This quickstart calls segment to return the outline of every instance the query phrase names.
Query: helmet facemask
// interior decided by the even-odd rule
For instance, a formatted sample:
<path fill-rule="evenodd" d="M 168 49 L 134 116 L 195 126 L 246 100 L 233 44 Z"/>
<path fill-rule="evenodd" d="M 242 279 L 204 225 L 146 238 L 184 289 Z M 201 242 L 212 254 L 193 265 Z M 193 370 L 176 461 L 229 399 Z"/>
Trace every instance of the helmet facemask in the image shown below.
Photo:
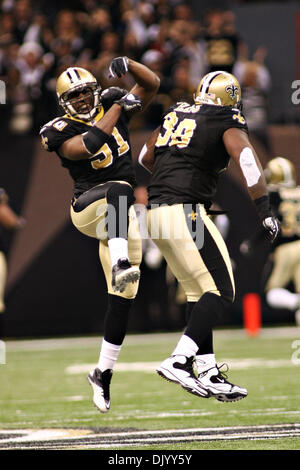
<path fill-rule="evenodd" d="M 98 108 L 100 104 L 99 96 L 101 91 L 101 87 L 94 83 L 84 83 L 76 86 L 67 91 L 60 97 L 59 102 L 67 114 L 72 116 L 83 120 L 88 121 L 94 118 L 98 111 Z"/>

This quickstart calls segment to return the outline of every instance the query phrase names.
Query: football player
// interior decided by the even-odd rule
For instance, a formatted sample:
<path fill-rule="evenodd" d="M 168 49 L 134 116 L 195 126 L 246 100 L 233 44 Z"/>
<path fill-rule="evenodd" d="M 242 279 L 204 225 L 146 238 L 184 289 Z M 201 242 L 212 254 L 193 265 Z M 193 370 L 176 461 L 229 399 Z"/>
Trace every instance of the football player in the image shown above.
<path fill-rule="evenodd" d="M 126 57 L 117 57 L 110 63 L 110 77 L 119 77 L 130 73 L 136 83 L 129 92 L 117 87 L 111 87 L 102 91 L 96 79 L 89 71 L 79 67 L 70 67 L 58 77 L 56 87 L 58 100 L 66 114 L 53 120 L 45 125 L 40 132 L 42 143 L 46 150 L 56 152 L 61 161 L 62 166 L 66 167 L 74 181 L 74 196 L 71 206 L 71 218 L 75 227 L 85 235 L 99 239 L 99 255 L 107 282 L 108 304 L 104 326 L 104 335 L 97 367 L 89 374 L 88 379 L 93 389 L 93 400 L 96 407 L 104 413 L 110 409 L 110 396 L 109 389 L 113 368 L 119 354 L 126 330 L 129 311 L 137 292 L 140 273 L 139 267 L 141 259 L 141 242 L 133 205 L 134 201 L 135 174 L 132 165 L 128 126 L 131 115 L 142 108 L 146 107 L 157 91 L 160 81 L 156 74 L 143 65 Z"/>
<path fill-rule="evenodd" d="M 194 95 L 194 103 L 176 102 L 163 116 L 161 126 L 154 131 L 140 153 L 139 162 L 152 173 L 148 190 L 149 194 L 148 227 L 150 235 L 161 250 L 170 268 L 185 292 L 187 299 L 187 326 L 170 357 L 163 361 L 157 370 L 158 374 L 169 381 L 179 384 L 189 392 L 201 397 L 215 397 L 218 401 L 229 402 L 247 397 L 247 389 L 230 383 L 217 365 L 213 347 L 213 328 L 233 302 L 235 294 L 234 280 L 229 255 L 223 238 L 208 214 L 216 192 L 219 174 L 226 169 L 231 158 L 239 165 L 250 196 L 255 205 L 264 230 L 272 242 L 276 238 L 279 228 L 278 220 L 272 214 L 263 171 L 255 150 L 249 141 L 246 121 L 241 111 L 241 89 L 237 80 L 232 74 L 222 71 L 214 71 L 203 77 Z"/>
<path fill-rule="evenodd" d="M 296 178 L 295 167 L 291 161 L 282 157 L 276 157 L 269 161 L 265 167 L 264 172 L 268 186 L 270 201 L 272 209 L 281 223 L 281 231 L 275 242 L 271 245 L 271 249 L 264 272 L 266 276 L 264 283 L 265 294 L 267 303 L 274 309 L 286 309 L 296 314 L 295 315 L 296 324 L 300 325 L 300 188 L 296 183 Z M 245 240 L 241 245 L 240 249 L 242 253 L 249 255 L 254 252 L 254 247 L 260 242 L 263 237 L 263 233 L 259 232 L 252 240 Z M 295 292 L 291 292 L 287 287 L 293 282 Z"/>
<path fill-rule="evenodd" d="M 4 297 L 6 284 L 7 274 L 7 264 L 5 252 L 5 244 L 2 238 L 2 229 L 9 230 L 17 230 L 23 228 L 25 224 L 25 220 L 21 217 L 17 215 L 11 207 L 9 203 L 9 197 L 7 193 L 4 188 L 0 188 L 0 314 L 5 311 L 5 306 Z"/>

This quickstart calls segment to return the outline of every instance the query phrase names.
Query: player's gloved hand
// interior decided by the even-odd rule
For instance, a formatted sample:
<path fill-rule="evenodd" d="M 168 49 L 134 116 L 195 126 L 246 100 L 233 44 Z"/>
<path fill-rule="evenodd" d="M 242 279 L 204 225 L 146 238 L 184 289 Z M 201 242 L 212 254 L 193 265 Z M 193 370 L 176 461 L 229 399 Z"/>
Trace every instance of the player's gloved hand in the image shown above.
<path fill-rule="evenodd" d="M 123 57 L 118 57 L 113 59 L 109 67 L 110 77 L 111 78 L 115 78 L 116 76 L 120 77 L 128 72 L 129 63 L 129 59 L 125 56 Z"/>
<path fill-rule="evenodd" d="M 123 89 L 118 87 L 110 87 L 104 90 L 103 90 L 100 96 L 100 100 L 102 104 L 110 101 L 114 101 L 121 98 L 128 93 L 128 90 Z"/>
<path fill-rule="evenodd" d="M 113 102 L 118 104 L 126 111 L 138 110 L 141 109 L 142 105 L 142 101 L 141 100 L 138 96 L 131 93 L 128 93 L 120 99 Z"/>
<path fill-rule="evenodd" d="M 262 224 L 266 232 L 267 239 L 272 243 L 274 242 L 280 231 L 280 223 L 276 217 L 266 217 L 262 222 Z"/>

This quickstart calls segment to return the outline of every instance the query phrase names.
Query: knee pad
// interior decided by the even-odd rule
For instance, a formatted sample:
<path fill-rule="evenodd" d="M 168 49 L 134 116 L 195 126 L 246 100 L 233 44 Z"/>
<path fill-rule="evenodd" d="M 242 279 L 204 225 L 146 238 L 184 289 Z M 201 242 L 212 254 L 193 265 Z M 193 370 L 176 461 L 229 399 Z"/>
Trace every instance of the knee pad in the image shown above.
<path fill-rule="evenodd" d="M 135 198 L 134 197 L 134 193 L 133 189 L 130 185 L 123 183 L 116 183 L 112 184 L 107 191 L 106 196 L 107 203 L 110 204 L 116 208 L 120 207 L 120 204 L 123 203 L 126 207 L 128 213 L 129 208 L 134 202 Z"/>

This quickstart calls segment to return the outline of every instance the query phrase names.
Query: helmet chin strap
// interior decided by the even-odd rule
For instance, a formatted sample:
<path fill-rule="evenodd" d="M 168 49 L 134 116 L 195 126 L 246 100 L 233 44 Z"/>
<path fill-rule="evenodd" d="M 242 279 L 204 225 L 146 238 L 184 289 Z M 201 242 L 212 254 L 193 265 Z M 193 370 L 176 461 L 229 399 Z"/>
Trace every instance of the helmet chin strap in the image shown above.
<path fill-rule="evenodd" d="M 92 110 L 86 113 L 77 113 L 75 111 L 73 115 L 72 113 L 72 116 L 82 120 L 88 121 L 94 118 L 97 112 L 97 107 L 93 107 Z M 70 107 L 74 108 L 71 106 L 70 106 Z"/>

